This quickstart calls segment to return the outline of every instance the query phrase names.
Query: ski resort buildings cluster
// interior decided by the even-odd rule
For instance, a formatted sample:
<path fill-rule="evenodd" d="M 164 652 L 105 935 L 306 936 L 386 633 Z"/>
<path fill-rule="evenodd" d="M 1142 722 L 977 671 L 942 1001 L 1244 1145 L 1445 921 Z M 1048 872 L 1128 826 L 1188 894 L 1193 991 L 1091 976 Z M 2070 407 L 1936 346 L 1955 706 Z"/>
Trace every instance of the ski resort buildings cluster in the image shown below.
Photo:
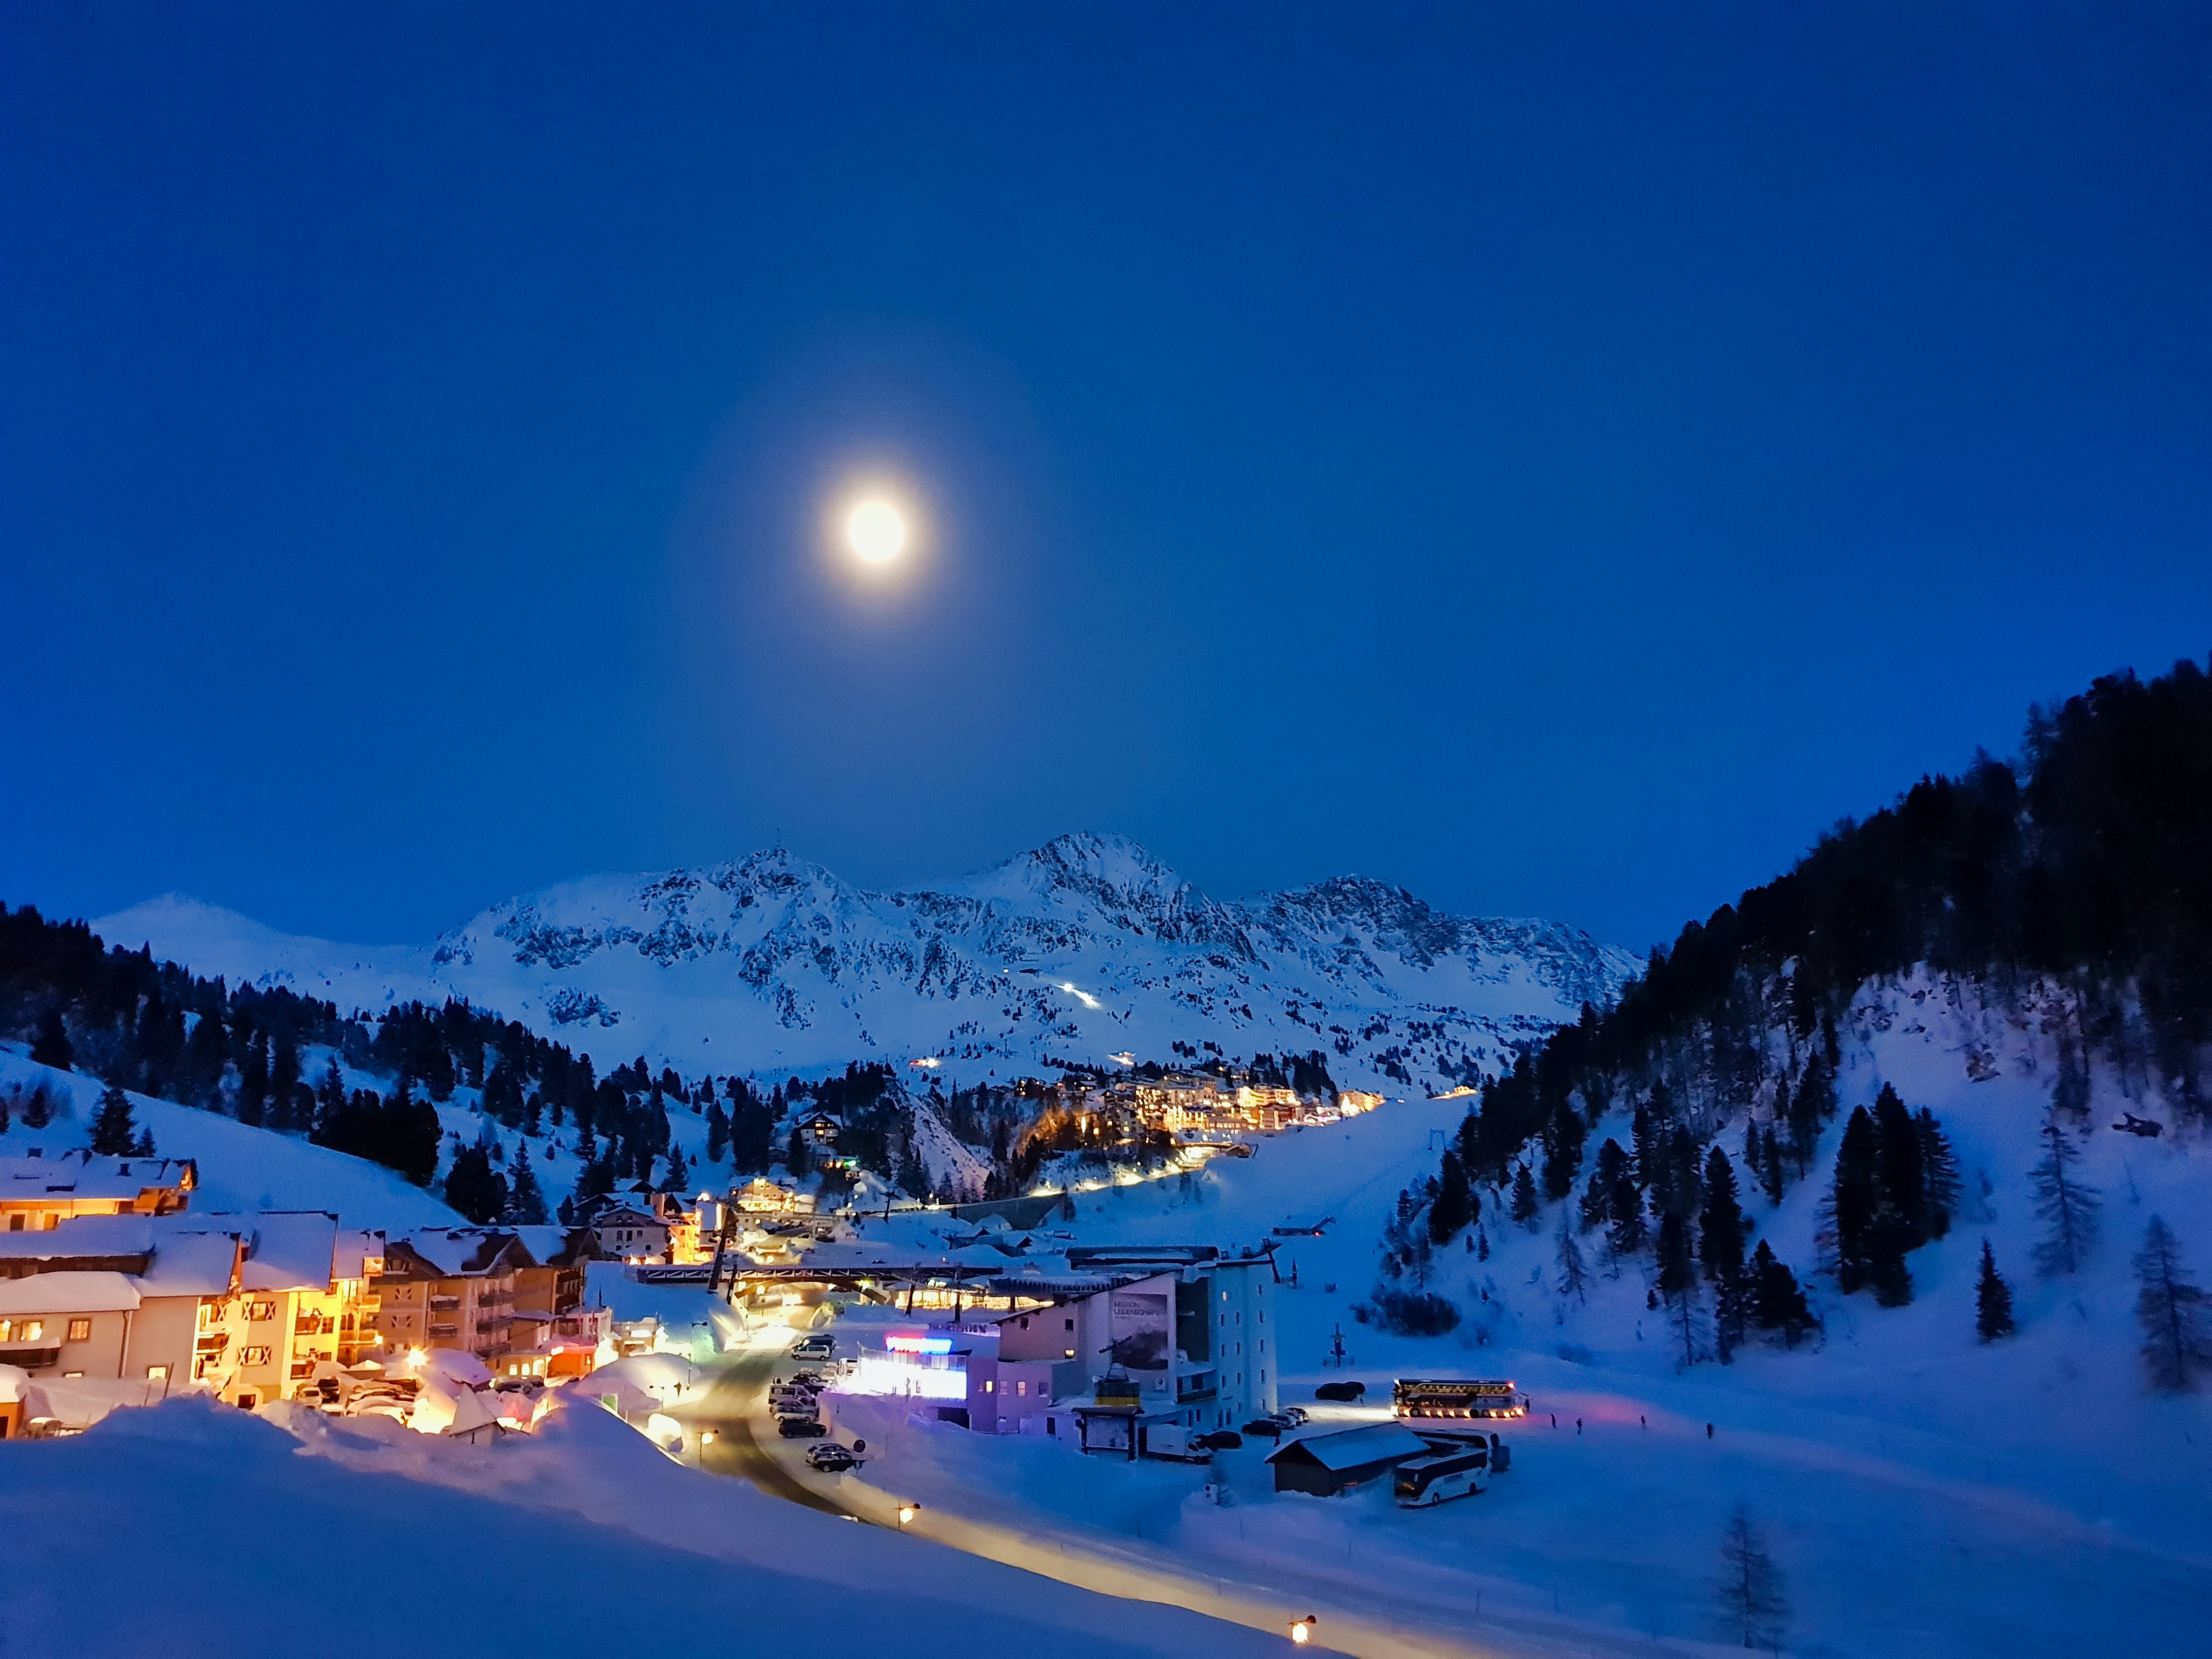
<path fill-rule="evenodd" d="M 1 1437 L 21 1432 L 39 1395 L 64 1422 L 196 1388 L 245 1408 L 285 1398 L 335 1399 L 337 1390 L 434 1351 L 465 1352 L 494 1376 L 544 1378 L 582 1375 L 618 1352 L 609 1310 L 586 1304 L 585 1262 L 605 1255 L 604 1236 L 650 1227 L 659 1250 L 697 1233 L 696 1212 L 683 1212 L 663 1194 L 631 1195 L 583 1227 L 459 1227 L 392 1235 L 350 1229 L 327 1212 L 196 1212 L 190 1206 L 196 1177 L 191 1161 L 70 1153 L 0 1159 L 0 1381 Z"/>

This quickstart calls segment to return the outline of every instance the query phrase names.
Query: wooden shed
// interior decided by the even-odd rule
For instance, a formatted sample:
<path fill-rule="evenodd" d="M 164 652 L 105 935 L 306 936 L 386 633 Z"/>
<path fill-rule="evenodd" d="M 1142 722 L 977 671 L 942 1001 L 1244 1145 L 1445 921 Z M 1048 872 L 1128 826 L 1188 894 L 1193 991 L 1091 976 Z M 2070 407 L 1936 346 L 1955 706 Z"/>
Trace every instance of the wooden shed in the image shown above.
<path fill-rule="evenodd" d="M 1267 1457 L 1274 1472 L 1275 1490 L 1332 1496 L 1389 1473 L 1402 1461 L 1428 1455 L 1432 1449 L 1422 1437 L 1395 1421 L 1336 1432 L 1306 1436 L 1286 1443 Z"/>

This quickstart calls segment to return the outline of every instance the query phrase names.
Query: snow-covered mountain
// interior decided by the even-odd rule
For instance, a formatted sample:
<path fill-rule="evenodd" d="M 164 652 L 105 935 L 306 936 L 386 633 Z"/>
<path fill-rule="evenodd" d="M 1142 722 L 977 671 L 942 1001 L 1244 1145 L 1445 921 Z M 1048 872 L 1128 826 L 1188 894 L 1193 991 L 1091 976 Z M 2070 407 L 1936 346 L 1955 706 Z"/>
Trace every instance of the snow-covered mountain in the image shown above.
<path fill-rule="evenodd" d="M 1558 923 L 1443 916 L 1399 887 L 1352 876 L 1237 903 L 1212 900 L 1132 842 L 1113 836 L 1070 835 L 966 879 L 906 891 L 866 892 L 781 849 L 704 868 L 576 880 L 495 905 L 428 946 L 359 947 L 279 934 L 236 915 L 172 894 L 94 922 L 104 939 L 239 981 L 283 984 L 351 1010 L 459 995 L 611 1062 L 641 1054 L 687 1072 L 777 1073 L 862 1060 L 937 1058 L 951 1076 L 1013 1075 L 1057 1060 L 1103 1064 L 1119 1052 L 1166 1060 L 1176 1042 L 1236 1058 L 1322 1049 L 1344 1086 L 1435 1088 L 1495 1073 L 1523 1044 L 1614 996 L 1638 962 Z"/>

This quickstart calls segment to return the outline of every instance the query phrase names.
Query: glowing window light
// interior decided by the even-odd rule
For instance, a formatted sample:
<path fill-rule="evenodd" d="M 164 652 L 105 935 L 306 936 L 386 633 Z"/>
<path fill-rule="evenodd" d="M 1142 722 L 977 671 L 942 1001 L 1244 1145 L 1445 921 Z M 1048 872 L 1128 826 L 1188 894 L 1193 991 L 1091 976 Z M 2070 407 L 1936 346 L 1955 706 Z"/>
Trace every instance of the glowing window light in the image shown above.
<path fill-rule="evenodd" d="M 890 1352 L 933 1354 L 949 1354 L 951 1351 L 951 1340 L 948 1337 L 914 1336 L 893 1334 L 884 1336 L 884 1346 Z"/>

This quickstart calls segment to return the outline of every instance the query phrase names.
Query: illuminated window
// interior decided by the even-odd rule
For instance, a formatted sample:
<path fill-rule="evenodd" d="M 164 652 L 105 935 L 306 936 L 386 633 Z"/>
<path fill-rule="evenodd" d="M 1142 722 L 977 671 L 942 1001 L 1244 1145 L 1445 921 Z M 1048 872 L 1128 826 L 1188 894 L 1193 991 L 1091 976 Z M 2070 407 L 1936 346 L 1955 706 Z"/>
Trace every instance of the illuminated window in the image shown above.
<path fill-rule="evenodd" d="M 265 1365 L 270 1363 L 270 1349 L 268 1346 L 246 1346 L 241 1351 L 241 1363 L 246 1365 Z"/>
<path fill-rule="evenodd" d="M 1026 1380 L 1017 1380 L 1017 1391 L 1018 1396 L 1026 1396 L 1027 1391 L 1027 1384 Z"/>
<path fill-rule="evenodd" d="M 275 1318 L 276 1304 L 270 1300 L 258 1300 L 247 1304 L 246 1316 L 249 1322 L 264 1322 Z"/>
<path fill-rule="evenodd" d="M 147 1372 L 148 1381 L 166 1382 L 169 1380 L 171 1369 L 168 1364 L 149 1364 Z"/>
<path fill-rule="evenodd" d="M 66 1340 L 73 1344 L 90 1340 L 92 1322 L 88 1318 L 70 1320 L 67 1328 Z"/>

